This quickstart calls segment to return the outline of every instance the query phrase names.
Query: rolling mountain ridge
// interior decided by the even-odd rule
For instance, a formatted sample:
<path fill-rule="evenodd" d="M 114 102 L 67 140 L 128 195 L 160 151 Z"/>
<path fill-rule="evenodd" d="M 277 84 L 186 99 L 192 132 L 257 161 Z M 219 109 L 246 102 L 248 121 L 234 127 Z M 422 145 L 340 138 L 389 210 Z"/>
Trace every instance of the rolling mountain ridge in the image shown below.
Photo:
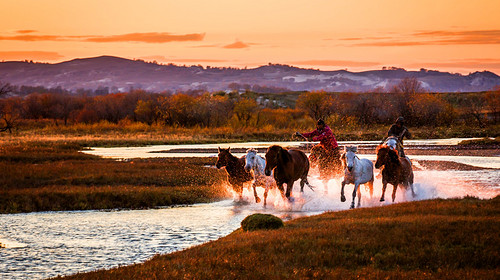
<path fill-rule="evenodd" d="M 133 89 L 142 89 L 154 92 L 195 90 L 200 89 L 212 91 L 243 88 L 251 86 L 259 86 L 263 88 L 273 88 L 282 90 L 299 91 L 324 90 L 335 92 L 349 91 L 354 92 L 361 92 L 372 91 L 378 88 L 384 90 L 390 89 L 404 77 L 414 77 L 418 79 L 426 90 L 433 92 L 462 92 L 485 91 L 492 89 L 500 84 L 500 76 L 488 71 L 478 72 L 465 75 L 423 69 L 419 71 L 408 71 L 398 68 L 391 68 L 387 70 L 376 70 L 360 72 L 350 72 L 345 70 L 327 71 L 299 68 L 287 65 L 271 64 L 250 69 L 225 68 L 194 66 L 180 66 L 172 64 L 165 65 L 137 60 L 132 60 L 109 56 L 101 57 L 78 59 L 55 64 L 34 63 L 26 62 L 0 62 L 0 81 L 9 83 L 13 85 L 42 86 L 48 88 L 61 87 L 68 90 L 108 88 L 110 92 L 124 92 Z"/>

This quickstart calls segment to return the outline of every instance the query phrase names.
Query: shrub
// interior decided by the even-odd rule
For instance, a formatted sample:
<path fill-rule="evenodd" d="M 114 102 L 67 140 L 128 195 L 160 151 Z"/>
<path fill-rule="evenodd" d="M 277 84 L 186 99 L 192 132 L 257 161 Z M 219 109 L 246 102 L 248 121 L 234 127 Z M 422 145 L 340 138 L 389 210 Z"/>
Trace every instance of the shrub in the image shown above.
<path fill-rule="evenodd" d="M 242 229 L 245 231 L 251 231 L 263 229 L 276 229 L 280 228 L 284 226 L 283 221 L 279 218 L 275 216 L 268 214 L 253 214 L 246 217 L 241 223 Z"/>

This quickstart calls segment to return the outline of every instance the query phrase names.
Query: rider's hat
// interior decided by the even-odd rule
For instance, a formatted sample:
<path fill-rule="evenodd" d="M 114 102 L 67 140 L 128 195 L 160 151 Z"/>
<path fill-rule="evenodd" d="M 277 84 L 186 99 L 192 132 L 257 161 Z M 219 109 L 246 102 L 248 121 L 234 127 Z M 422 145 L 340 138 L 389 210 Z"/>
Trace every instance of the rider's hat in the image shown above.
<path fill-rule="evenodd" d="M 318 125 L 325 125 L 325 123 L 323 119 L 318 119 L 317 124 Z"/>
<path fill-rule="evenodd" d="M 402 117 L 398 117 L 396 121 L 396 123 L 404 124 L 404 118 Z"/>

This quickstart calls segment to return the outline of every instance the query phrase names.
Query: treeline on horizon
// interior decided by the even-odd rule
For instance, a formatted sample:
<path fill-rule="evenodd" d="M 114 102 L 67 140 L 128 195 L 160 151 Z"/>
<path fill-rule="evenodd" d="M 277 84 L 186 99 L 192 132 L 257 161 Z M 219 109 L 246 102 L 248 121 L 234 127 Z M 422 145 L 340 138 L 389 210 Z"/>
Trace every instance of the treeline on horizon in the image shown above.
<path fill-rule="evenodd" d="M 84 93 L 70 94 L 60 88 L 49 90 L 42 88 L 32 93 L 8 97 L 6 93 L 13 91 L 9 84 L 0 83 L 0 105 L 1 131 L 12 131 L 21 120 L 34 120 L 51 119 L 55 125 L 92 124 L 104 121 L 117 124 L 125 121 L 179 127 L 258 127 L 271 126 L 275 128 L 295 128 L 310 127 L 313 121 L 322 117 L 333 127 L 362 127 L 391 124 L 399 116 L 404 116 L 407 126 L 448 126 L 460 124 L 473 125 L 483 127 L 489 124 L 498 124 L 500 117 L 500 86 L 491 91 L 471 93 L 427 93 L 416 78 L 405 78 L 389 92 L 345 93 L 331 93 L 322 91 L 263 94 L 250 91 L 165 93 L 149 93 L 142 90 L 135 90 L 125 93 L 114 93 L 99 95 Z"/>

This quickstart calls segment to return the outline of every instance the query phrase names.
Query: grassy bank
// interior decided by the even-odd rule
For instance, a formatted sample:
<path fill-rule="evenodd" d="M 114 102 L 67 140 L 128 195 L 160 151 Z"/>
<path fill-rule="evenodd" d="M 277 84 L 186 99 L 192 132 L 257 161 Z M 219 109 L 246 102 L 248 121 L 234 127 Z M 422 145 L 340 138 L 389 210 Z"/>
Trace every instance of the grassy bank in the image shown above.
<path fill-rule="evenodd" d="M 276 230 L 260 230 L 249 232 L 238 230 L 224 238 L 182 251 L 153 258 L 145 263 L 108 270 L 74 275 L 63 279 L 498 279 L 500 258 L 500 196 L 490 200 L 470 198 L 451 200 L 435 200 L 396 204 L 384 207 L 359 209 L 340 212 L 334 212 L 287 222 L 283 228 Z"/>
<path fill-rule="evenodd" d="M 124 208 L 143 208 L 214 201 L 228 196 L 225 186 L 225 171 L 204 167 L 215 164 L 214 158 L 153 159 L 140 159 L 126 162 L 100 158 L 80 153 L 82 147 L 78 142 L 45 141 L 39 142 L 11 143 L 0 147 L 0 213 L 9 213 L 56 210 L 78 210 Z"/>
<path fill-rule="evenodd" d="M 18 144 L 43 141 L 66 143 L 70 142 L 83 146 L 137 146 L 167 144 L 194 143 L 238 142 L 247 141 L 282 141 L 301 140 L 291 136 L 296 131 L 309 131 L 315 129 L 315 124 L 311 123 L 304 127 L 288 128 L 277 128 L 270 125 L 259 127 L 239 127 L 235 128 L 230 126 L 213 128 L 201 128 L 197 127 L 189 128 L 155 125 L 151 126 L 139 123 L 123 123 L 116 124 L 105 122 L 94 124 L 79 124 L 66 126 L 62 125 L 56 126 L 48 122 L 42 122 L 43 125 L 28 124 L 21 126 L 11 134 L 7 133 L 0 133 L 0 144 Z M 500 125 L 491 125 L 481 128 L 474 126 L 460 125 L 449 127 L 409 127 L 414 139 L 430 139 L 466 137 L 499 137 Z M 376 125 L 368 127 L 357 126 L 352 124 L 340 125 L 330 124 L 333 131 L 338 141 L 367 140 L 380 140 L 386 136 L 389 126 Z"/>

